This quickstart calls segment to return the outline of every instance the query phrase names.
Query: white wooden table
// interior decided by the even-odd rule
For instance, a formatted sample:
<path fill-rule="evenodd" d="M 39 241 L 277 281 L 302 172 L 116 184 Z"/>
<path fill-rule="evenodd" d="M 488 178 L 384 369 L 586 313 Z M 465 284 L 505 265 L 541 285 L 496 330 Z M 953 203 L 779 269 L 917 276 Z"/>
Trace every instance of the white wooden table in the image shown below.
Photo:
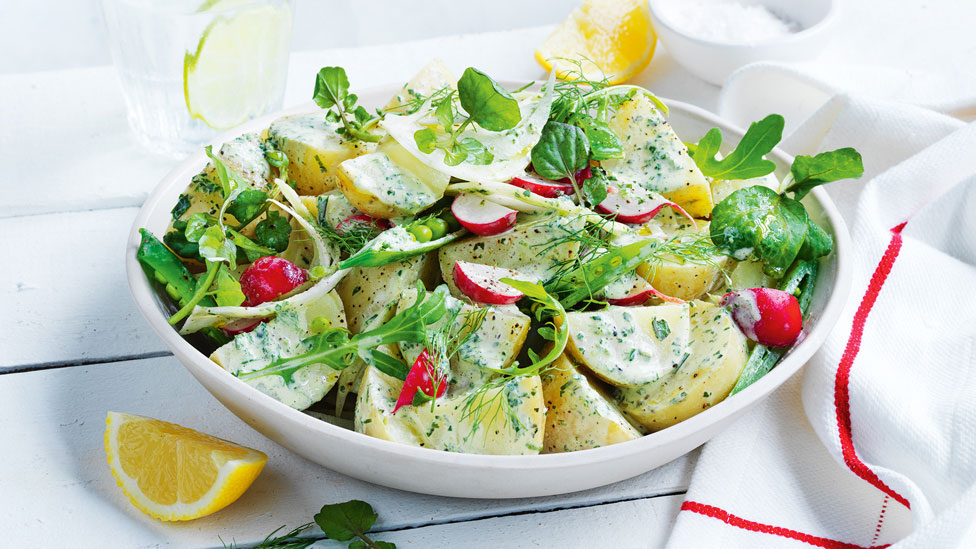
<path fill-rule="evenodd" d="M 311 463 L 262 437 L 225 409 L 192 378 L 151 332 L 135 308 L 124 281 L 123 249 L 132 220 L 149 191 L 176 162 L 141 151 L 129 136 L 121 94 L 112 67 L 0 76 L 0 192 L 0 231 L 7 249 L 0 270 L 0 431 L 4 439 L 0 484 L 0 529 L 4 546 L 143 547 L 167 546 L 220 547 L 225 542 L 254 543 L 283 524 L 292 527 L 309 521 L 322 505 L 357 498 L 371 503 L 381 515 L 376 529 L 401 547 L 599 546 L 654 547 L 663 545 L 687 487 L 696 453 L 636 478 L 600 489 L 554 497 L 518 500 L 463 500 L 420 495 L 384 488 L 346 477 Z M 109 473 L 103 449 L 104 418 L 109 409 L 169 420 L 262 450 L 271 457 L 265 471 L 239 501 L 214 515 L 186 523 L 161 523 L 144 515 L 129 504 Z M 293 54 L 285 105 L 308 101 L 317 68 L 332 64 L 345 66 L 355 88 L 404 81 L 434 55 L 458 70 L 472 64 L 501 79 L 525 79 L 543 76 L 530 54 L 551 29 L 544 27 L 499 33 L 451 37 L 397 45 Z M 665 53 L 660 54 L 636 81 L 667 97 L 677 97 L 713 110 L 718 90 L 679 70 Z M 324 540 L 321 547 L 345 546 Z"/>

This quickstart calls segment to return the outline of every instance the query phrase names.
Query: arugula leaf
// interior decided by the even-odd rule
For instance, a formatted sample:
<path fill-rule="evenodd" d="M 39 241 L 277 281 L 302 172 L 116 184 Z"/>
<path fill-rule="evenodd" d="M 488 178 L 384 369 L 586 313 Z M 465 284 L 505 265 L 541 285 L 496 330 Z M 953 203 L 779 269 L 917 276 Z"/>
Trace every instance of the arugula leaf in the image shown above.
<path fill-rule="evenodd" d="M 221 264 L 216 277 L 215 289 L 214 296 L 217 306 L 228 306 L 235 307 L 239 306 L 244 302 L 246 298 L 242 291 L 240 283 L 230 272 L 226 265 Z"/>
<path fill-rule="evenodd" d="M 716 160 L 715 156 L 719 151 L 722 141 L 721 129 L 713 128 L 706 133 L 699 142 L 693 153 L 688 151 L 704 175 L 715 179 L 730 180 L 750 179 L 767 175 L 775 170 L 776 164 L 762 157 L 767 154 L 781 141 L 784 122 L 782 115 L 772 114 L 762 120 L 752 123 L 734 151 L 721 160 Z"/>
<path fill-rule="evenodd" d="M 405 379 L 409 371 L 409 367 L 401 360 L 381 351 L 374 349 L 369 353 L 373 361 L 369 363 L 385 374 L 398 379 Z"/>
<path fill-rule="evenodd" d="M 771 277 L 780 278 L 798 255 L 807 233 L 809 224 L 808 214 L 800 202 L 783 196 L 764 186 L 758 185 L 736 190 L 713 209 L 710 236 L 713 243 L 737 260 L 744 260 L 752 254 L 764 261 L 764 272 Z"/>
<path fill-rule="evenodd" d="M 501 131 L 513 128 L 521 121 L 521 113 L 517 102 L 510 94 L 491 78 L 481 71 L 469 66 L 462 75 L 457 84 L 458 94 L 461 106 L 473 122 L 490 131 Z"/>
<path fill-rule="evenodd" d="M 237 221 L 240 226 L 246 225 L 256 217 L 263 211 L 265 202 L 269 196 L 264 191 L 253 189 L 246 189 L 237 194 L 236 196 L 226 208 L 225 212 L 233 216 Z"/>
<path fill-rule="evenodd" d="M 370 142 L 377 142 L 381 139 L 381 135 L 370 133 L 367 128 L 368 124 L 374 120 L 363 107 L 354 107 L 359 97 L 348 93 L 349 83 L 345 70 L 341 67 L 324 67 L 317 73 L 313 94 L 313 101 L 323 109 L 335 109 L 336 115 L 329 117 L 335 121 L 342 123 L 342 127 L 337 129 L 337 133 L 350 136 L 361 141 Z M 348 113 L 353 112 L 353 120 L 349 119 Z"/>
<path fill-rule="evenodd" d="M 622 144 L 619 138 L 607 123 L 584 113 L 576 112 L 570 116 L 569 123 L 577 126 L 583 129 L 589 142 L 594 160 L 618 159 L 624 157 Z"/>
<path fill-rule="evenodd" d="M 255 237 L 258 243 L 278 253 L 283 252 L 288 248 L 290 236 L 292 229 L 291 224 L 277 211 L 269 211 L 266 218 L 258 223 L 255 228 Z"/>
<path fill-rule="evenodd" d="M 500 282 L 511 286 L 539 305 L 535 310 L 536 321 L 541 321 L 546 316 L 551 317 L 549 321 L 538 330 L 545 330 L 546 335 L 552 335 L 554 343 L 545 357 L 540 357 L 530 349 L 528 354 L 532 362 L 529 366 L 521 367 L 517 362 L 506 368 L 487 368 L 508 377 L 517 377 L 533 375 L 540 373 L 560 356 L 568 343 L 569 327 L 565 310 L 561 303 L 552 297 L 541 284 L 508 278 L 501 278 Z"/>
<path fill-rule="evenodd" d="M 861 156 L 854 148 L 843 148 L 837 150 L 821 153 L 813 157 L 801 155 L 796 157 L 791 168 L 793 183 L 788 186 L 784 192 L 793 192 L 795 199 L 800 200 L 811 190 L 818 185 L 848 178 L 860 178 L 864 170 Z"/>
<path fill-rule="evenodd" d="M 531 159 L 534 170 L 541 176 L 547 179 L 556 180 L 567 178 L 575 185 L 575 172 L 587 166 L 590 150 L 589 143 L 584 131 L 575 125 L 549 121 L 544 127 L 539 140 L 531 151 Z"/>

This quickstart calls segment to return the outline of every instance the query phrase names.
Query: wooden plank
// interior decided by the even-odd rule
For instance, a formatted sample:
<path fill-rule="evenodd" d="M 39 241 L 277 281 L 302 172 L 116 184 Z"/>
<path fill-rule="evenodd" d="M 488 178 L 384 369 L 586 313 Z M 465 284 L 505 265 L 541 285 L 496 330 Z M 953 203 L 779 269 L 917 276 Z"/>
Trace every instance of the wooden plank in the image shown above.
<path fill-rule="evenodd" d="M 220 546 L 220 539 L 254 543 L 281 525 L 296 526 L 309 520 L 322 505 L 356 498 L 370 502 L 382 516 L 378 527 L 389 530 L 532 511 L 594 505 L 683 492 L 687 487 L 696 455 L 688 456 L 633 479 L 590 491 L 553 497 L 521 500 L 464 500 L 420 495 L 380 487 L 341 475 L 307 461 L 265 439 L 226 410 L 199 385 L 172 356 L 152 359 L 0 375 L 0 432 L 4 432 L 5 465 L 0 471 L 0 525 L 11 546 L 42 546 L 53 540 L 71 539 L 75 547 L 99 547 L 109 538 L 114 546 Z M 104 417 L 109 410 L 145 415 L 178 423 L 262 450 L 271 458 L 265 471 L 237 503 L 211 516 L 186 523 L 171 524 L 154 521 L 131 506 L 117 487 L 106 465 L 103 444 Z M 448 527 L 442 531 L 470 537 L 493 535 L 494 522 L 463 531 Z M 639 525 L 641 504 L 629 502 L 622 506 Z M 527 530 L 532 528 L 532 517 L 507 519 Z M 568 516 L 585 517 L 594 510 L 582 510 Z"/>
<path fill-rule="evenodd" d="M 14 258 L 0 270 L 0 307 L 6 320 L 0 339 L 0 372 L 29 365 L 73 363 L 115 359 L 119 357 L 167 352 L 165 346 L 150 329 L 136 309 L 126 285 L 123 257 L 128 231 L 137 210 L 133 208 L 114 209 L 0 219 L 0 233 L 6 236 L 7 258 Z"/>
<path fill-rule="evenodd" d="M 462 546 L 468 549 L 510 547 L 639 547 L 650 549 L 664 547 L 683 499 L 681 494 L 599 505 L 590 507 L 489 518 L 465 522 L 430 526 L 402 531 L 371 533 L 371 539 L 393 542 L 400 548 L 419 547 L 453 547 Z M 323 539 L 311 546 L 315 549 L 344 549 L 349 544 Z"/>

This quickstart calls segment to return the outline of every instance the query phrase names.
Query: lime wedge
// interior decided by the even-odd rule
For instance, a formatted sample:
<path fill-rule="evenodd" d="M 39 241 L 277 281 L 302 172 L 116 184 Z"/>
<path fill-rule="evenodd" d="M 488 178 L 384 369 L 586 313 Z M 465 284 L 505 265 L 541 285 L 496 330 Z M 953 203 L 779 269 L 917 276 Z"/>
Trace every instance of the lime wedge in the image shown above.
<path fill-rule="evenodd" d="M 214 129 L 227 129 L 238 125 L 257 115 L 263 114 L 272 99 L 284 84 L 291 29 L 291 13 L 288 3 L 278 6 L 263 6 L 242 11 L 231 17 L 217 17 L 205 30 L 194 53 L 186 52 L 184 59 L 184 96 L 189 113 Z"/>

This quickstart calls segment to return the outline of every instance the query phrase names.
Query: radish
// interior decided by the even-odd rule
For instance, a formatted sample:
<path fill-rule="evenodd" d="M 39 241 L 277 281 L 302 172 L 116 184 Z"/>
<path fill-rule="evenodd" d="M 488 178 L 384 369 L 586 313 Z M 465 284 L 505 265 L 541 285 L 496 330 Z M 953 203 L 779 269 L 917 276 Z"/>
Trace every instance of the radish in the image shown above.
<path fill-rule="evenodd" d="M 491 202 L 472 194 L 459 194 L 454 200 L 451 207 L 452 214 L 463 227 L 475 234 L 482 236 L 489 236 L 501 233 L 511 228 L 516 222 L 517 211 Z"/>
<path fill-rule="evenodd" d="M 221 328 L 228 336 L 235 336 L 242 333 L 246 333 L 254 330 L 264 319 L 259 319 L 241 318 L 230 321 Z"/>
<path fill-rule="evenodd" d="M 246 299 L 242 306 L 248 307 L 271 301 L 286 293 L 290 292 L 308 280 L 308 274 L 306 270 L 283 258 L 272 256 L 266 256 L 260 258 L 251 264 L 240 276 L 241 289 Z"/>
<path fill-rule="evenodd" d="M 358 226 L 371 226 L 381 231 L 393 228 L 389 220 L 380 218 L 374 218 L 368 215 L 360 213 L 352 215 L 337 224 L 335 228 L 337 233 L 342 234 L 351 228 Z"/>
<path fill-rule="evenodd" d="M 617 190 L 612 187 L 608 188 L 607 198 L 596 206 L 597 211 L 609 215 L 613 215 L 615 220 L 619 222 L 633 224 L 642 224 L 652 219 L 665 207 L 670 207 L 680 214 L 686 217 L 694 223 L 694 219 L 688 213 L 675 203 L 670 201 L 655 193 L 647 193 L 642 187 L 633 186 Z"/>
<path fill-rule="evenodd" d="M 722 297 L 722 305 L 730 308 L 732 318 L 747 337 L 757 343 L 771 347 L 785 347 L 793 344 L 800 336 L 802 329 L 802 316 L 798 301 L 792 294 L 776 289 L 762 287 L 731 292 Z"/>
<path fill-rule="evenodd" d="M 548 198 L 555 198 L 565 195 L 571 195 L 575 192 L 571 183 L 567 182 L 559 182 L 543 179 L 533 175 L 523 174 L 524 175 L 514 177 L 509 183 L 527 190 L 535 194 Z"/>
<path fill-rule="evenodd" d="M 607 302 L 612 305 L 621 306 L 632 306 L 641 305 L 646 302 L 649 298 L 655 297 L 663 301 L 675 303 L 685 303 L 680 299 L 665 295 L 659 291 L 641 278 L 626 295 L 614 297 L 607 295 Z"/>
<path fill-rule="evenodd" d="M 421 401 L 428 401 L 442 396 L 446 391 L 448 383 L 447 377 L 444 373 L 436 371 L 436 367 L 427 350 L 423 349 L 408 372 L 394 408 L 393 413 L 405 405 L 412 405 L 416 403 L 418 391 L 422 393 Z"/>
<path fill-rule="evenodd" d="M 521 280 L 527 280 L 526 276 L 516 271 L 504 268 L 461 261 L 456 261 L 452 273 L 453 279 L 456 285 L 461 292 L 475 301 L 488 304 L 502 305 L 515 303 L 525 295 L 505 283 L 499 281 L 503 278 L 511 278 Z"/>

